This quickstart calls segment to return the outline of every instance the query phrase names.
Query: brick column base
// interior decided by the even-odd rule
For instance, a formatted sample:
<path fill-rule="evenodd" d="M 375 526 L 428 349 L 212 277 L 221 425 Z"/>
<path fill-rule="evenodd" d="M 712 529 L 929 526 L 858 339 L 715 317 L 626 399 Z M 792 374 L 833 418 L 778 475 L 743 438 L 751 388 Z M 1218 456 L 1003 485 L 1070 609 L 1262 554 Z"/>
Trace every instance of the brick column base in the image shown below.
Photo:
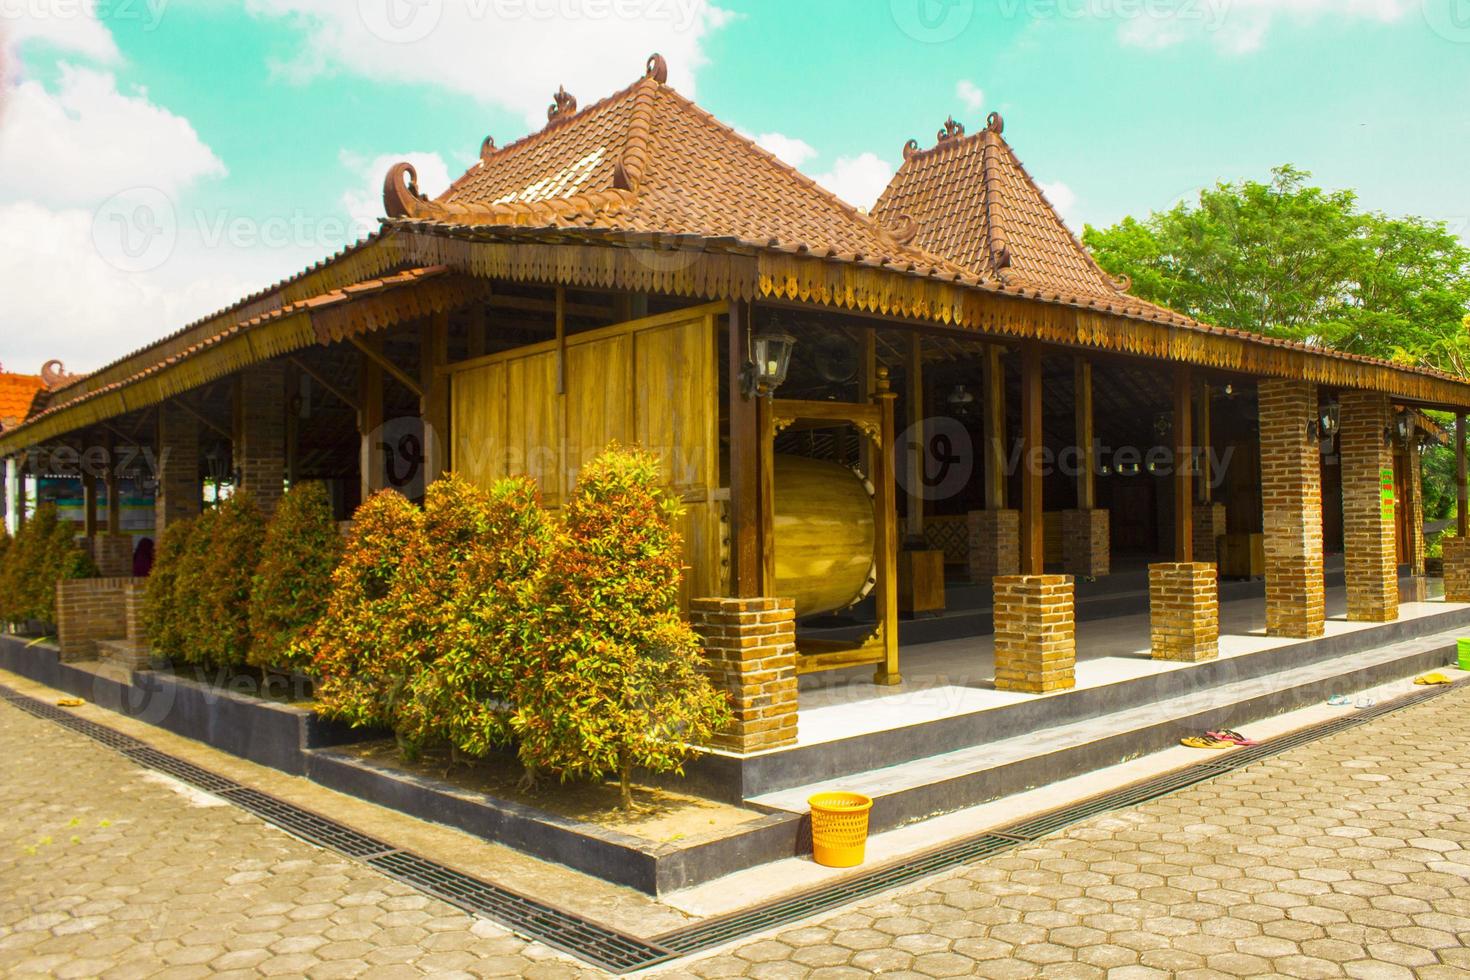
<path fill-rule="evenodd" d="M 994 637 L 995 687 L 999 690 L 1038 693 L 1069 689 L 1075 685 L 1075 635 L 1073 578 L 1066 575 L 1009 575 L 996 577 L 994 581 Z"/>
<path fill-rule="evenodd" d="M 1073 576 L 1091 578 L 1108 575 L 1110 571 L 1110 514 L 1105 508 L 1064 510 L 1062 516 L 1062 545 L 1064 572 Z"/>
<path fill-rule="evenodd" d="M 1219 546 L 1219 538 L 1226 534 L 1226 505 L 1219 503 L 1197 504 L 1193 507 L 1193 556 L 1195 561 L 1218 565 L 1220 559 Z"/>
<path fill-rule="evenodd" d="M 1020 512 L 1016 510 L 980 510 L 969 512 L 968 519 L 969 570 L 972 582 L 984 583 L 997 576 L 1015 575 L 1019 570 L 1019 534 Z"/>
<path fill-rule="evenodd" d="M 1217 570 L 1213 564 L 1201 562 L 1169 562 L 1150 564 L 1149 570 L 1150 626 L 1152 659 L 1195 662 L 1218 657 L 1218 593 Z"/>
<path fill-rule="evenodd" d="M 1445 602 L 1470 602 L 1470 538 L 1447 537 L 1442 539 L 1444 596 Z"/>
<path fill-rule="evenodd" d="M 97 654 L 97 641 L 118 639 L 124 636 L 126 625 L 124 590 L 130 580 L 119 578 L 61 580 L 57 586 L 57 637 L 62 661 L 92 660 Z"/>
<path fill-rule="evenodd" d="M 130 577 L 132 573 L 132 562 L 134 543 L 132 536 L 125 534 L 99 534 L 93 539 L 92 556 L 101 577 Z"/>
<path fill-rule="evenodd" d="M 745 754 L 794 744 L 797 736 L 797 688 L 794 599 L 765 598 L 741 599 L 697 598 L 690 601 L 689 621 L 704 642 L 706 661 L 704 669 L 716 687 L 729 693 L 735 722 L 712 740 L 713 746 Z"/>

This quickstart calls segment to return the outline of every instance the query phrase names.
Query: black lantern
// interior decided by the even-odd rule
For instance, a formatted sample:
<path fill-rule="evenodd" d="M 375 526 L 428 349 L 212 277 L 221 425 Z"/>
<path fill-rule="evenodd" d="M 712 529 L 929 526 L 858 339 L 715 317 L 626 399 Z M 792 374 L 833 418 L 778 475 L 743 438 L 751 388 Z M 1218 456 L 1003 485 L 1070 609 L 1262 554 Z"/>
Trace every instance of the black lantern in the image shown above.
<path fill-rule="evenodd" d="M 1321 410 L 1319 418 L 1319 427 L 1320 435 L 1324 438 L 1330 438 L 1336 434 L 1340 425 L 1340 403 L 1334 400 L 1328 402 Z"/>
<path fill-rule="evenodd" d="M 749 355 L 744 371 L 746 393 L 764 396 L 772 394 L 786 379 L 795 338 L 790 334 L 780 329 L 764 328 L 752 338 Z"/>

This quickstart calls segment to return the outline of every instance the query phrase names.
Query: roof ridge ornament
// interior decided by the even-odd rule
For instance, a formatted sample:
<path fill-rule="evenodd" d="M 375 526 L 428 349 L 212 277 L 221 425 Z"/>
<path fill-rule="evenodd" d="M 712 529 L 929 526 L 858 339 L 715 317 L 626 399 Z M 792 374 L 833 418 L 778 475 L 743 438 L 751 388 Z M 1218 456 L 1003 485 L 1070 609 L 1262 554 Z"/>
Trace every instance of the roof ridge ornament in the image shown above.
<path fill-rule="evenodd" d="M 553 103 L 548 106 L 547 113 L 548 124 L 561 121 L 576 113 L 577 109 L 577 100 L 572 94 L 568 93 L 564 86 L 560 86 L 553 96 Z"/>
<path fill-rule="evenodd" d="M 907 213 L 898 214 L 895 224 L 890 228 L 886 230 L 895 243 L 901 245 L 907 245 L 915 238 L 920 228 L 919 223 Z"/>
<path fill-rule="evenodd" d="M 74 375 L 64 369 L 64 363 L 58 359 L 52 359 L 45 362 L 41 368 L 41 377 L 46 389 L 53 390 L 73 379 Z"/>
<path fill-rule="evenodd" d="M 965 128 L 963 124 L 955 120 L 951 114 L 945 121 L 942 127 L 937 133 L 937 142 L 942 143 L 948 140 L 965 136 Z"/>
<path fill-rule="evenodd" d="M 384 213 L 390 218 L 415 217 L 420 204 L 427 203 L 427 198 L 418 188 L 416 171 L 413 165 L 407 162 L 401 162 L 391 166 L 385 177 L 383 191 Z M 405 174 L 409 180 L 405 186 L 404 179 Z"/>
<path fill-rule="evenodd" d="M 903 159 L 907 160 L 920 153 L 920 148 L 917 140 L 911 138 L 905 142 L 902 152 Z"/>
<path fill-rule="evenodd" d="M 660 53 L 655 52 L 647 59 L 645 70 L 645 77 L 650 78 L 661 85 L 667 84 L 668 72 L 667 62 Z"/>
<path fill-rule="evenodd" d="M 986 130 L 993 133 L 998 136 L 1003 135 L 1004 123 L 1002 115 L 997 111 L 992 111 L 987 115 Z"/>
<path fill-rule="evenodd" d="M 497 150 L 493 135 L 487 135 L 482 142 L 479 154 L 482 163 L 488 160 Z"/>

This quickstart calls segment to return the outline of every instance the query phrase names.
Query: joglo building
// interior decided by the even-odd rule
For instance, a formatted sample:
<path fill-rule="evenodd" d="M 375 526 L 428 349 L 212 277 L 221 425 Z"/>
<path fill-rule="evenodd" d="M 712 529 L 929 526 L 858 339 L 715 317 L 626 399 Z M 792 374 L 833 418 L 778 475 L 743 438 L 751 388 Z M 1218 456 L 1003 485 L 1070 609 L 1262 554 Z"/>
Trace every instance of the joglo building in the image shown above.
<path fill-rule="evenodd" d="M 566 497 L 584 461 L 614 441 L 655 449 L 684 508 L 685 609 L 706 640 L 711 676 L 731 694 L 737 719 L 716 748 L 727 763 L 988 707 L 905 708 L 900 694 L 937 682 L 1016 700 L 1074 689 L 1090 654 L 1126 648 L 1134 673 L 1330 635 L 1332 623 L 1389 623 L 1399 618 L 1403 581 L 1424 573 L 1418 449 L 1433 434 L 1420 409 L 1456 412 L 1461 466 L 1470 383 L 1456 377 L 1207 325 L 1138 298 L 1099 267 L 1063 223 L 1013 151 L 998 113 L 972 133 L 950 118 L 930 140 L 908 142 L 900 169 L 869 213 L 852 208 L 675 92 L 657 55 L 632 85 L 586 107 L 559 90 L 543 129 L 503 146 L 484 138 L 477 162 L 436 199 L 423 195 L 408 163 L 386 173 L 381 230 L 330 258 L 84 376 L 58 377 L 0 436 L 11 520 L 24 519 L 21 475 L 57 476 L 59 459 L 131 458 L 152 469 L 77 476 L 86 534 L 105 576 L 126 576 L 115 482 L 135 477 L 153 491 L 153 534 L 204 507 L 205 487 L 244 486 L 268 509 L 291 481 L 325 480 L 341 519 L 383 486 L 421 496 L 424 484 L 451 470 L 479 483 L 529 472 L 553 506 Z M 1470 554 L 1446 547 L 1446 606 L 1470 600 Z M 1116 623 L 1091 652 L 1084 619 L 1126 618 L 1127 638 Z M 1233 647 L 1221 634 L 1233 602 L 1246 618 Z"/>

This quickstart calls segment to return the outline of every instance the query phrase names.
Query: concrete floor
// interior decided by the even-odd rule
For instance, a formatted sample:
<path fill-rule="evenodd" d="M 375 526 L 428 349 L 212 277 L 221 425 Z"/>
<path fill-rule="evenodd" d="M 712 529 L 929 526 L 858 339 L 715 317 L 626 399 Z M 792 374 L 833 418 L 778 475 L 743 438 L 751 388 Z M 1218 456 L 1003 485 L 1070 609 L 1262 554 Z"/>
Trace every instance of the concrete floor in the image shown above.
<path fill-rule="evenodd" d="M 901 646 L 900 661 L 903 683 L 895 687 L 873 686 L 871 666 L 804 675 L 801 680 L 798 731 L 798 745 L 809 745 L 1012 704 L 1044 696 L 994 690 L 993 635 Z M 1079 622 L 1077 626 L 1076 689 L 1096 687 L 1149 674 L 1192 668 L 1191 664 L 1153 660 L 1149 653 L 1149 616 L 1142 614 Z M 1220 657 L 1245 656 L 1303 641 L 1265 635 L 1265 598 L 1259 597 L 1223 602 L 1220 611 Z M 1327 588 L 1327 636 L 1347 634 L 1378 624 L 1347 622 L 1345 587 Z M 1431 598 L 1426 601 L 1405 601 L 1400 604 L 1401 621 L 1465 607 Z M 1437 579 L 1431 585 L 1443 589 Z"/>

